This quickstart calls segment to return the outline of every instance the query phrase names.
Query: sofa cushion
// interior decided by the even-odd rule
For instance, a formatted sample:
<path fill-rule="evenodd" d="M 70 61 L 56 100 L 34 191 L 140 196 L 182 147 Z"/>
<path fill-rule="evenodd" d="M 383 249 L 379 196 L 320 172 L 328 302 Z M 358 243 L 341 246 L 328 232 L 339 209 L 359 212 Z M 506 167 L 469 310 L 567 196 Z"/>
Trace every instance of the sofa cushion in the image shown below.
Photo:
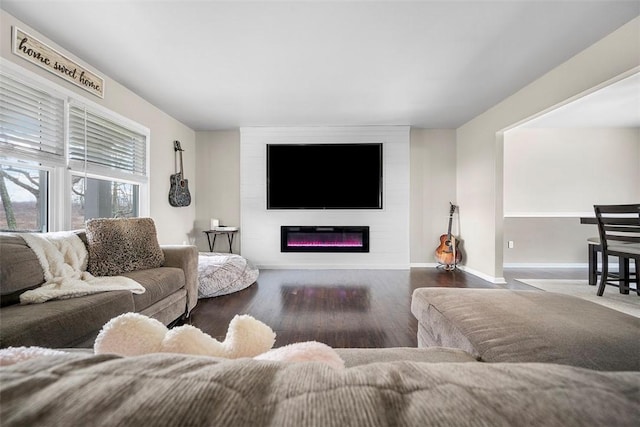
<path fill-rule="evenodd" d="M 184 287 L 185 283 L 185 277 L 182 269 L 173 267 L 160 267 L 144 270 L 140 270 L 124 273 L 122 275 L 130 278 L 141 284 L 145 288 L 145 292 L 141 294 L 134 294 L 133 298 L 136 312 L 140 312 L 155 303 Z"/>
<path fill-rule="evenodd" d="M 345 367 L 350 367 L 372 363 L 381 363 L 405 361 L 410 362 L 442 363 L 463 362 L 476 362 L 476 359 L 466 352 L 459 349 L 439 347 L 425 348 L 395 347 L 397 348 L 336 348 L 335 350 L 345 363 Z"/>
<path fill-rule="evenodd" d="M 411 310 L 419 322 L 421 346 L 428 340 L 430 345 L 461 348 L 486 362 L 548 362 L 601 370 L 640 370 L 640 319 L 576 297 L 549 292 L 499 289 L 420 288 L 413 292 Z"/>
<path fill-rule="evenodd" d="M 5 367 L 0 371 L 1 417 L 7 425 L 62 426 L 83 424 L 129 426 L 276 426 L 532 426 L 633 426 L 640 417 L 640 406 L 637 401 L 640 372 L 603 372 L 550 364 L 421 363 L 409 362 L 374 363 L 338 370 L 316 362 L 290 363 L 259 361 L 248 359 L 227 360 L 172 354 L 155 354 L 123 358 L 112 355 L 86 356 L 79 354 L 44 357 Z"/>
<path fill-rule="evenodd" d="M 36 288 L 44 283 L 44 273 L 36 256 L 19 234 L 7 233 L 0 233 L 0 298 L 1 306 L 19 303 L 19 295 L 25 291 Z"/>
<path fill-rule="evenodd" d="M 54 300 L 41 304 L 15 305 L 4 307 L 0 311 L 0 347 L 19 346 L 38 346 L 55 348 L 66 347 L 72 347 L 84 341 L 92 334 L 96 334 L 106 322 L 118 315 L 135 310 L 131 292 L 125 291 L 114 291 L 61 300 Z"/>
<path fill-rule="evenodd" d="M 87 270 L 95 276 L 109 276 L 118 275 L 125 272 L 159 267 L 163 265 L 164 255 L 158 243 L 155 226 L 152 218 L 110 218 L 106 219 L 91 219 L 86 222 L 86 235 L 88 244 L 89 258 Z"/>

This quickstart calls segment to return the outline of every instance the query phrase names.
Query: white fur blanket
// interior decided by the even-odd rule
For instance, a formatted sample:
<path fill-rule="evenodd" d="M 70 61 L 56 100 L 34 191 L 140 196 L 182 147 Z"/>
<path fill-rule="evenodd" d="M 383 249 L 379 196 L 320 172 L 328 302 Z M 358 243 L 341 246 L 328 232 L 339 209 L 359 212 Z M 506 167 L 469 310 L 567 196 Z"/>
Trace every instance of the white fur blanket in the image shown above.
<path fill-rule="evenodd" d="M 116 290 L 129 290 L 134 293 L 140 294 L 145 292 L 144 287 L 132 279 L 121 276 L 95 277 L 86 271 L 88 256 L 88 252 L 82 240 L 73 232 L 51 232 L 46 234 L 34 233 L 26 233 L 21 235 L 27 244 L 35 253 L 44 271 L 45 283 L 38 288 L 24 292 L 20 296 L 21 304 L 40 303 L 53 299 L 63 299 L 82 296 L 100 292 Z"/>

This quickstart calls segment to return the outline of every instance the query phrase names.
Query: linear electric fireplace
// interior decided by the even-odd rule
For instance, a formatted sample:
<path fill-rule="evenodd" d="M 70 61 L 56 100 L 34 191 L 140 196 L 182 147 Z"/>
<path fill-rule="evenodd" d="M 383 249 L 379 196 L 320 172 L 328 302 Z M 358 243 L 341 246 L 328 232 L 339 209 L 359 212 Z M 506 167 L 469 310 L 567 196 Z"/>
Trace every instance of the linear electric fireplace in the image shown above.
<path fill-rule="evenodd" d="M 281 226 L 281 252 L 369 252 L 369 226 Z"/>

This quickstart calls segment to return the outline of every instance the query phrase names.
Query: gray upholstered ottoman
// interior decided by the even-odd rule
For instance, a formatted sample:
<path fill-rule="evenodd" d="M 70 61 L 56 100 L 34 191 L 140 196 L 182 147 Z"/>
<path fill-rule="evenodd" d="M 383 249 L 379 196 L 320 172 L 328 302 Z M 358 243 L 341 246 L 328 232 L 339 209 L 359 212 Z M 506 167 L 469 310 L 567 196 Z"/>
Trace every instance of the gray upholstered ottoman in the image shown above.
<path fill-rule="evenodd" d="M 495 289 L 422 288 L 414 290 L 411 309 L 418 321 L 418 347 L 442 346 L 462 349 L 485 362 L 549 362 L 601 370 L 640 371 L 640 319 L 579 298 L 550 292 Z"/>

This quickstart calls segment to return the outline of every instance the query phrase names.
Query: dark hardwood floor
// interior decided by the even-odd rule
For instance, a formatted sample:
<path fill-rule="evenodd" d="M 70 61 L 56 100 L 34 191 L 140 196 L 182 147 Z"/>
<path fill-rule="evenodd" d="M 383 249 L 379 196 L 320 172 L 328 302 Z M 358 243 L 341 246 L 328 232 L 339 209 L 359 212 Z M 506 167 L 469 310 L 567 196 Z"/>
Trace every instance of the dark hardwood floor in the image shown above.
<path fill-rule="evenodd" d="M 320 341 L 334 347 L 416 347 L 417 322 L 410 310 L 411 295 L 414 289 L 424 287 L 492 288 L 532 289 L 514 279 L 519 278 L 586 278 L 586 269 L 517 269 L 505 271 L 506 285 L 496 285 L 461 271 L 450 272 L 432 268 L 415 268 L 408 270 L 261 270 L 257 283 L 244 290 L 228 295 L 200 300 L 187 322 L 222 341 L 225 336 L 229 322 L 237 314 L 248 314 L 270 326 L 276 333 L 276 348 L 290 343 L 312 340 Z"/>

